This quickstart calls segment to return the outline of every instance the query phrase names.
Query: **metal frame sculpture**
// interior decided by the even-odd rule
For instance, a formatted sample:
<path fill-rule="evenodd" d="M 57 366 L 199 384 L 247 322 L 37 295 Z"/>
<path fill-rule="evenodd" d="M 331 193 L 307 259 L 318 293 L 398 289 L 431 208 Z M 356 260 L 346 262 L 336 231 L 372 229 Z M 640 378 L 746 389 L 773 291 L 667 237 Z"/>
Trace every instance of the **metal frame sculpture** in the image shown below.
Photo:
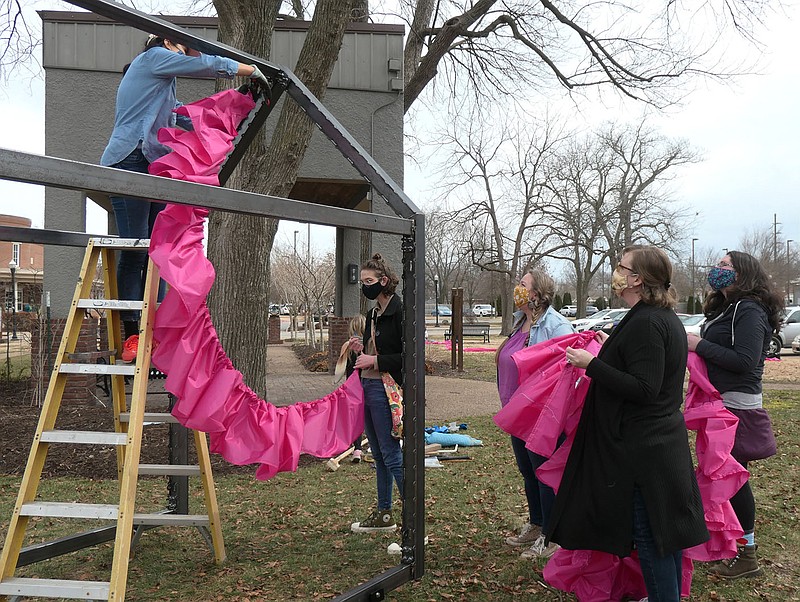
<path fill-rule="evenodd" d="M 397 217 L 385 216 L 276 197 L 168 179 L 56 158 L 0 149 L 0 178 L 8 180 L 92 193 L 154 199 L 241 213 L 400 235 L 402 239 L 403 269 L 405 404 L 404 429 L 404 456 L 405 478 L 402 530 L 402 554 L 400 563 L 339 596 L 339 601 L 382 600 L 387 592 L 424 574 L 424 303 L 417 303 L 424 290 L 424 216 L 399 187 L 323 105 L 290 70 L 217 42 L 208 41 L 164 20 L 106 0 L 67 0 L 72 4 L 126 25 L 182 43 L 203 52 L 257 65 L 272 83 L 269 98 L 262 98 L 241 128 L 233 149 L 220 171 L 220 183 L 224 184 L 265 122 L 280 96 L 285 93 L 295 101 L 371 186 L 373 191 L 384 198 Z M 0 227 L 0 239 L 51 245 L 85 246 L 90 236 L 84 233 L 4 227 Z M 97 543 L 85 538 L 79 542 L 82 547 Z"/>

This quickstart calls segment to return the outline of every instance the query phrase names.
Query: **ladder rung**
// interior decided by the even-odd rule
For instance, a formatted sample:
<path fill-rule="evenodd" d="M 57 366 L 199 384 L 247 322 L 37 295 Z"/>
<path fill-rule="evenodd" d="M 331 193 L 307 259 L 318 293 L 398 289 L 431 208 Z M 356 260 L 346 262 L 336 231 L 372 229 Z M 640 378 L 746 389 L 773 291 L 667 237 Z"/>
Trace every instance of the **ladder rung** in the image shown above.
<path fill-rule="evenodd" d="M 102 504 L 94 504 L 67 502 L 30 502 L 22 505 L 20 512 L 21 516 L 42 517 L 54 517 L 67 518 L 117 520 L 119 513 L 118 505 Z"/>
<path fill-rule="evenodd" d="M 74 374 L 92 374 L 111 375 L 115 374 L 124 375 L 135 375 L 136 365 L 112 364 L 94 364 L 62 363 L 59 369 L 59 373 Z"/>
<path fill-rule="evenodd" d="M 95 247 L 104 248 L 149 248 L 150 243 L 150 239 L 130 239 L 111 237 L 101 237 L 91 239 Z"/>
<path fill-rule="evenodd" d="M 77 307 L 83 309 L 97 309 L 120 310 L 142 310 L 144 305 L 143 301 L 137 300 L 125 300 L 103 299 L 80 299 L 77 304 Z"/>
<path fill-rule="evenodd" d="M 200 467 L 196 465 L 162 464 L 139 464 L 139 475 L 145 475 L 168 476 L 200 476 Z"/>
<path fill-rule="evenodd" d="M 42 432 L 40 441 L 46 443 L 59 443 L 82 444 L 105 445 L 122 446 L 127 444 L 128 433 L 107 432 L 99 431 L 81 431 L 54 430 Z"/>
<path fill-rule="evenodd" d="M 0 584 L 0 595 L 7 596 L 17 596 L 63 598 L 95 600 L 108 600 L 110 586 L 109 582 L 26 578 L 15 577 L 3 580 Z"/>
<path fill-rule="evenodd" d="M 161 413 L 145 412 L 143 416 L 143 423 L 178 423 L 178 421 L 171 413 Z M 130 419 L 130 412 L 124 412 L 119 414 L 119 418 L 120 422 L 127 423 Z"/>
<path fill-rule="evenodd" d="M 190 527 L 193 526 L 204 526 L 208 527 L 210 523 L 208 515 L 190 515 L 162 513 L 156 513 L 154 514 L 134 514 L 133 521 L 134 525 L 159 525 L 182 526 Z"/>

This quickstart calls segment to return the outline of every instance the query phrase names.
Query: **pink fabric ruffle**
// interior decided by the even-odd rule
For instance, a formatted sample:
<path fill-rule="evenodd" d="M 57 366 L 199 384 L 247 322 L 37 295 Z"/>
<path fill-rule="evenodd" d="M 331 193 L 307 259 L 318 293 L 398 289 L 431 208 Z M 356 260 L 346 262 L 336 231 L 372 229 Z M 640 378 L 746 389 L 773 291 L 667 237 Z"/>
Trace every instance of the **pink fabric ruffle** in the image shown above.
<path fill-rule="evenodd" d="M 584 371 L 564 362 L 566 347 L 583 348 L 595 355 L 600 347 L 591 331 L 557 338 L 523 349 L 512 356 L 517 365 L 521 383 L 509 402 L 494 418 L 495 423 L 506 432 L 524 440 L 528 449 L 549 458 L 536 472 L 538 478 L 557 491 L 571 448 L 590 381 Z M 702 545 L 685 551 L 683 564 L 682 596 L 688 596 L 691 590 L 692 560 L 714 560 L 735 555 L 735 539 L 743 533 L 728 501 L 748 478 L 748 472 L 730 456 L 738 419 L 722 405 L 720 395 L 708 381 L 704 362 L 693 353 L 689 353 L 690 381 L 684 412 L 687 428 L 697 432 L 696 448 L 698 461 L 696 473 L 704 506 L 706 523 L 712 539 Z M 581 602 L 620 600 L 625 596 L 639 598 L 646 594 L 636 554 L 624 559 L 599 551 L 558 549 L 545 567 L 544 576 L 549 584 L 563 591 L 574 592 Z M 566 440 L 555 450 L 560 433 L 565 433 Z"/>
<path fill-rule="evenodd" d="M 325 458 L 346 449 L 363 431 L 363 391 L 356 373 L 337 390 L 321 399 L 279 408 L 261 399 L 246 385 L 221 346 L 206 304 L 206 298 L 215 278 L 214 268 L 204 255 L 204 224 L 208 209 L 170 204 L 158 216 L 151 236 L 150 255 L 170 289 L 157 311 L 155 318 L 153 364 L 166 375 L 165 388 L 177 397 L 172 414 L 186 427 L 209 433 L 210 449 L 234 464 L 260 464 L 255 477 L 265 480 L 282 471 L 296 471 L 301 452 Z M 159 141 L 174 150 L 150 165 L 150 174 L 218 186 L 218 171 L 231 149 L 237 126 L 255 106 L 252 98 L 235 90 L 227 90 L 176 110 L 192 119 L 194 130 L 165 129 L 159 130 Z"/>

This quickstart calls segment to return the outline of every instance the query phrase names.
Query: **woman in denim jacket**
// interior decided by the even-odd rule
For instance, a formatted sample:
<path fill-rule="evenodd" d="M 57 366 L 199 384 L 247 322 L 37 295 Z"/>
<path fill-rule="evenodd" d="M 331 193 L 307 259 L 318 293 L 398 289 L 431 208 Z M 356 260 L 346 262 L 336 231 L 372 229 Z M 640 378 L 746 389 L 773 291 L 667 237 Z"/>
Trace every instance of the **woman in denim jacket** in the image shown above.
<path fill-rule="evenodd" d="M 529 346 L 575 332 L 570 322 L 550 306 L 556 290 L 553 279 L 542 270 L 534 269 L 525 274 L 513 292 L 516 309 L 512 331 L 508 338 L 499 347 L 496 354 L 498 390 L 502 406 L 506 405 L 518 387 L 518 374 L 516 366 L 511 356 L 517 351 Z M 528 546 L 522 554 L 522 558 L 550 557 L 558 547 L 555 543 L 545 546 L 542 532 L 547 523 L 555 496 L 553 489 L 540 482 L 535 475 L 535 470 L 548 459 L 526 449 L 524 440 L 512 436 L 512 447 L 519 470 L 523 477 L 529 513 L 529 520 L 518 534 L 507 538 L 506 543 L 513 546 Z"/>

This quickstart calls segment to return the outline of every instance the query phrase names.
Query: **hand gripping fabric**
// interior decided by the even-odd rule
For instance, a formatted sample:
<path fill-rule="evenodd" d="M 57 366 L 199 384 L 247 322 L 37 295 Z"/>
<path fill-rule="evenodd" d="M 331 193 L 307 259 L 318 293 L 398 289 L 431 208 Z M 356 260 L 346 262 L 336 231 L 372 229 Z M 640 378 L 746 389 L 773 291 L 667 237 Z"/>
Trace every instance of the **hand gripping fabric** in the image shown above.
<path fill-rule="evenodd" d="M 363 392 L 356 373 L 334 392 L 318 400 L 277 407 L 260 398 L 247 386 L 221 346 L 206 304 L 206 298 L 215 278 L 214 268 L 203 253 L 203 228 L 208 209 L 170 204 L 157 217 L 151 238 L 150 255 L 170 289 L 156 313 L 154 339 L 157 345 L 152 357 L 153 364 L 166 375 L 165 388 L 178 398 L 172 413 L 186 427 L 209 433 L 211 450 L 234 464 L 260 464 L 255 477 L 265 480 L 282 471 L 296 471 L 301 452 L 328 458 L 349 446 L 363 431 Z M 158 140 L 174 151 L 151 164 L 150 174 L 219 186 L 218 172 L 232 146 L 237 127 L 255 105 L 252 98 L 235 90 L 228 90 L 176 109 L 193 120 L 194 130 L 161 129 Z"/>

